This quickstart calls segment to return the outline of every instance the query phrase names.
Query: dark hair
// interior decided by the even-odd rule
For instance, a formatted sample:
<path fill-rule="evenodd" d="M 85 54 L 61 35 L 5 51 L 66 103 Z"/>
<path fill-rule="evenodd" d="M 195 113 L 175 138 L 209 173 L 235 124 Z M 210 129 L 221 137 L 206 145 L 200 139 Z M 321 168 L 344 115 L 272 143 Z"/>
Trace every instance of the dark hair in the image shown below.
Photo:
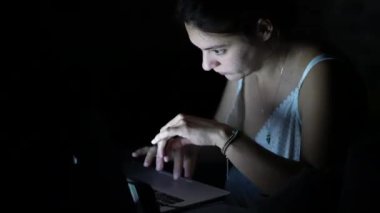
<path fill-rule="evenodd" d="M 255 36 L 257 21 L 261 18 L 266 18 L 271 20 L 276 29 L 281 30 L 281 34 L 287 32 L 291 29 L 292 25 L 296 19 L 296 8 L 295 1 L 291 0 L 282 0 L 278 1 L 268 0 L 262 0 L 258 1 L 252 0 L 179 0 L 177 11 L 179 20 L 185 23 L 193 25 L 205 32 L 216 33 L 241 34 L 250 37 Z"/>

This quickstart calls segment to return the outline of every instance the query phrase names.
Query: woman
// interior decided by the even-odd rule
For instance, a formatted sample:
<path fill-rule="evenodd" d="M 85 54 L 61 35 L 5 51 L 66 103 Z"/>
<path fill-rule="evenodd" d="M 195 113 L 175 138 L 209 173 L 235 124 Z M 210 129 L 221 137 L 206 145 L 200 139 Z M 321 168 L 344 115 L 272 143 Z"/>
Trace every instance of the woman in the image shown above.
<path fill-rule="evenodd" d="M 179 4 L 179 15 L 184 24 L 190 40 L 202 53 L 202 66 L 205 71 L 213 70 L 227 78 L 227 83 L 214 121 L 194 116 L 180 114 L 164 125 L 152 141 L 155 146 L 142 148 L 131 154 L 135 157 L 146 155 L 144 165 L 149 166 L 156 158 L 156 169 L 161 170 L 165 162 L 174 159 L 174 179 L 180 176 L 183 168 L 185 177 L 191 177 L 195 164 L 197 149 L 206 146 L 218 146 L 230 163 L 229 172 L 226 187 L 231 191 L 233 199 L 240 205 L 249 206 L 252 201 L 262 197 L 273 196 L 281 191 L 299 174 L 307 168 L 312 168 L 323 173 L 334 169 L 338 159 L 342 159 L 350 138 L 355 138 L 350 134 L 357 127 L 355 122 L 347 122 L 348 118 L 357 121 L 361 118 L 362 104 L 359 100 L 361 93 L 357 88 L 351 90 L 350 82 L 354 82 L 355 76 L 341 59 L 331 55 L 319 46 L 300 40 L 291 40 L 290 28 L 294 23 L 295 6 L 287 1 L 281 1 L 284 5 L 275 4 L 271 1 L 257 2 L 238 0 L 182 0 Z M 355 102 L 348 101 L 348 97 L 355 98 Z"/>

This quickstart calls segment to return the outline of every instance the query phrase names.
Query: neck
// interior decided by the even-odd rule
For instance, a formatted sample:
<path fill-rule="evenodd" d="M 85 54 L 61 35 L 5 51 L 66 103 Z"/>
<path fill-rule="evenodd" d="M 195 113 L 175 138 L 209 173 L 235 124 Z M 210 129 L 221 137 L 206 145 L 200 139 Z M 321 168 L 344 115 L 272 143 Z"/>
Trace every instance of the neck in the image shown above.
<path fill-rule="evenodd" d="M 268 54 L 266 57 L 263 61 L 262 67 L 258 70 L 254 72 L 253 71 L 251 76 L 248 76 L 253 79 L 267 80 L 270 79 L 276 79 L 283 70 L 286 69 L 286 63 L 288 56 L 289 52 L 289 48 L 287 46 L 278 44 L 278 46 L 270 52 Z"/>

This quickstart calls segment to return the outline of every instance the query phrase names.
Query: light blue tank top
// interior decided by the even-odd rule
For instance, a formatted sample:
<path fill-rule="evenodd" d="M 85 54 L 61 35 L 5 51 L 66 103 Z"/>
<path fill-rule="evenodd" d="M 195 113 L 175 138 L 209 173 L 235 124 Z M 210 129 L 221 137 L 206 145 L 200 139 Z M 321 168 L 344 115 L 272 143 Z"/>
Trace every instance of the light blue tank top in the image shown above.
<path fill-rule="evenodd" d="M 298 104 L 299 92 L 304 80 L 315 65 L 322 61 L 334 59 L 334 58 L 322 54 L 317 56 L 310 61 L 303 73 L 298 84 L 273 112 L 256 135 L 245 132 L 245 134 L 249 136 L 258 144 L 264 148 L 282 157 L 296 161 L 300 161 L 301 151 L 301 144 L 302 122 L 299 113 Z M 230 114 L 227 116 L 226 123 L 238 129 L 242 129 L 244 121 L 245 112 L 244 105 L 244 78 L 239 80 L 234 106 Z"/>

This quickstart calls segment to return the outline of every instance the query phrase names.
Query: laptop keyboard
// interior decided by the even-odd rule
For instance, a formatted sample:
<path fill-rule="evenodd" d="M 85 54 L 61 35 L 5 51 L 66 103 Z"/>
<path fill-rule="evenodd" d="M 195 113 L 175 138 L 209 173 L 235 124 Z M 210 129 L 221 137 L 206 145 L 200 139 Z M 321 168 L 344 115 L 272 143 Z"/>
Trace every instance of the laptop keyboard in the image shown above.
<path fill-rule="evenodd" d="M 184 201 L 184 200 L 177 197 L 176 197 L 166 194 L 165 193 L 154 190 L 157 201 L 160 205 L 172 205 L 177 203 L 180 202 Z"/>

